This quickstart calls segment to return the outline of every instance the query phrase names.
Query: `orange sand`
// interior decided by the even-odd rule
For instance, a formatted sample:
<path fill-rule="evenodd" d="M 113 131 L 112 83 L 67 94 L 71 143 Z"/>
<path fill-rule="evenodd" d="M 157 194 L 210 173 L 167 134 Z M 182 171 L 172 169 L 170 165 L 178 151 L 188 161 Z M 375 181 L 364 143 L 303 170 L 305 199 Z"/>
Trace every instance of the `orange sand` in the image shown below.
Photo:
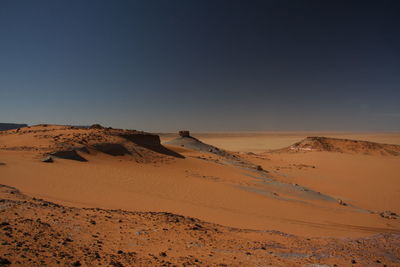
<path fill-rule="evenodd" d="M 259 183 L 258 179 L 247 175 L 255 175 L 247 170 L 213 161 L 216 156 L 170 147 L 187 157 L 183 159 L 168 157 L 168 160 L 150 163 L 138 163 L 128 156 L 112 156 L 100 153 L 93 155 L 85 155 L 89 162 L 80 162 L 58 159 L 52 164 L 41 163 L 34 151 L 0 150 L 0 162 L 5 162 L 6 166 L 0 166 L 0 183 L 16 187 L 24 193 L 71 206 L 108 208 L 135 211 L 165 211 L 198 218 L 206 221 L 234 227 L 264 230 L 277 230 L 304 236 L 363 236 L 381 232 L 400 232 L 400 220 L 389 220 L 366 211 L 380 212 L 390 210 L 400 213 L 400 157 L 363 156 L 332 153 L 267 154 L 253 155 L 241 155 L 247 159 L 264 167 L 275 180 L 291 184 L 296 183 L 335 198 L 339 198 L 353 206 L 342 206 L 334 201 L 324 201 L 301 197 L 297 194 L 287 191 L 271 192 L 291 200 L 283 200 L 257 191 L 270 189 Z M 212 141 L 203 137 L 204 141 L 223 148 L 244 151 L 254 147 L 260 149 L 273 148 L 275 143 L 281 146 L 284 142 L 280 135 L 269 135 L 267 145 L 260 146 L 267 137 L 258 138 L 254 136 L 234 137 L 238 142 L 237 147 L 233 147 L 232 136 L 220 136 Z M 27 141 L 31 147 L 43 145 L 46 141 L 33 138 L 20 139 L 18 135 L 0 136 L 0 146 L 14 146 Z M 395 134 L 385 135 L 373 135 L 387 142 L 396 143 L 400 138 Z M 285 142 L 299 141 L 298 135 L 291 135 Z M 316 168 L 297 168 L 292 165 L 312 165 Z"/>

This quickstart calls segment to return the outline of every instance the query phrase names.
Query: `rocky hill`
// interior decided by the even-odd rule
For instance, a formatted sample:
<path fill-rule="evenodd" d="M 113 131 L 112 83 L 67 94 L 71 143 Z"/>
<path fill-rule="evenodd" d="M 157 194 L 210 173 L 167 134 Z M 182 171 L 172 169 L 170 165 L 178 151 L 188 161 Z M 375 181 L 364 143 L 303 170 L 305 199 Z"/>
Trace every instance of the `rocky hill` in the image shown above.
<path fill-rule="evenodd" d="M 343 153 L 360 154 L 375 155 L 379 155 L 400 156 L 400 145 L 384 144 L 366 141 L 356 140 L 343 139 L 324 137 L 308 137 L 286 148 L 281 149 L 276 151 L 282 152 L 286 151 L 295 152 L 319 151 L 336 152 Z"/>
<path fill-rule="evenodd" d="M 182 157 L 181 155 L 168 149 L 161 145 L 159 136 L 141 131 L 106 128 L 99 125 L 94 125 L 88 128 L 78 128 L 73 126 L 53 125 L 35 125 L 37 126 L 26 127 L 13 130 L 4 131 L 0 133 L 0 150 L 27 151 L 32 151 L 43 157 L 49 156 L 55 158 L 61 158 L 82 161 L 86 161 L 85 155 L 89 154 L 104 153 L 113 156 L 122 156 L 126 155 L 134 158 L 138 161 L 145 162 L 150 161 L 162 156 Z"/>

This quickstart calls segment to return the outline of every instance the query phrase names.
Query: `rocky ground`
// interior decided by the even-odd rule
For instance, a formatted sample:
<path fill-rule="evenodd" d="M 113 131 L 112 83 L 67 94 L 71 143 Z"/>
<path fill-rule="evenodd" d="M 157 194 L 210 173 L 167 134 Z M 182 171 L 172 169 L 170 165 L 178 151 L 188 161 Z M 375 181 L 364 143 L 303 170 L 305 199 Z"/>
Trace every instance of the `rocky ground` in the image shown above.
<path fill-rule="evenodd" d="M 305 238 L 274 231 L 258 231 L 229 228 L 191 218 L 168 213 L 140 212 L 129 212 L 121 210 L 90 209 L 61 206 L 44 200 L 32 198 L 11 187 L 0 185 L 0 243 L 0 266 L 181 266 L 360 266 L 400 266 L 400 233 L 386 233 L 358 239 L 314 238 Z"/>

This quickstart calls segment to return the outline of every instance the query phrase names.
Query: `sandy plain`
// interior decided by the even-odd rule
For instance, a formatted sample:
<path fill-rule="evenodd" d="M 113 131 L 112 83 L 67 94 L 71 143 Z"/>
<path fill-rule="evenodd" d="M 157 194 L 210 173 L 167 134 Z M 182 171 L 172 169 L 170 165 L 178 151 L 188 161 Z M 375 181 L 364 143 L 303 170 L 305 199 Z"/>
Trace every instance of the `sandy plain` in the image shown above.
<path fill-rule="evenodd" d="M 108 210 L 116 210 L 122 221 L 125 212 L 155 212 L 162 217 L 165 212 L 180 215 L 188 221 L 178 227 L 181 236 L 169 236 L 170 244 L 165 243 L 162 234 L 153 234 L 153 241 L 139 247 L 120 245 L 121 238 L 111 231 L 102 241 L 113 239 L 113 246 L 104 245 L 109 257 L 99 261 L 103 264 L 112 266 L 112 254 L 118 255 L 121 266 L 134 262 L 141 266 L 165 264 L 165 257 L 158 254 L 166 250 L 169 256 L 182 249 L 175 240 L 192 240 L 190 218 L 194 218 L 199 225 L 206 223 L 219 229 L 230 241 L 230 255 L 217 251 L 222 249 L 216 240 L 213 232 L 209 235 L 200 231 L 195 238 L 207 238 L 195 254 L 200 263 L 194 261 L 187 265 L 213 265 L 224 264 L 240 266 L 246 263 L 250 266 L 270 264 L 277 266 L 300 266 L 313 263 L 351 265 L 354 257 L 360 262 L 378 265 L 385 261 L 395 266 L 400 263 L 398 246 L 394 240 L 398 240 L 400 231 L 400 220 L 394 215 L 391 219 L 382 217 L 381 213 L 387 211 L 400 214 L 400 156 L 387 156 L 329 152 L 325 151 L 299 152 L 271 152 L 271 150 L 288 146 L 311 135 L 356 139 L 392 144 L 400 144 L 400 134 L 392 133 L 193 133 L 193 137 L 227 151 L 241 162 L 248 162 L 260 166 L 260 170 L 254 169 L 249 165 L 238 165 L 217 154 L 192 150 L 186 147 L 164 144 L 164 148 L 184 156 L 179 157 L 147 151 L 144 147 L 134 148 L 141 153 L 142 158 L 130 155 L 112 155 L 96 151 L 81 153 L 88 162 L 55 158 L 52 164 L 41 162 L 44 150 L 67 136 L 71 140 L 92 136 L 110 141 L 102 129 L 75 129 L 47 126 L 37 126 L 25 131 L 0 134 L 0 162 L 4 163 L 0 168 L 0 184 L 16 188 L 26 203 L 12 207 L 20 216 L 12 215 L 10 208 L 3 208 L 2 220 L 18 228 L 18 220 L 23 217 L 45 220 L 52 226 L 54 222 L 48 213 L 45 217 L 41 206 L 37 207 L 36 199 L 42 199 L 78 213 L 85 213 L 88 209 L 97 216 Z M 334 253 L 335 248 L 324 253 L 336 255 L 333 262 L 326 257 L 314 258 L 310 256 L 283 256 L 276 258 L 277 250 L 271 254 L 254 256 L 257 260 L 247 257 L 253 254 L 244 245 L 275 241 L 280 238 L 284 248 L 289 250 L 299 250 L 299 242 L 311 240 L 306 255 L 322 241 L 343 246 L 350 246 L 355 256 Z M 3 257 L 22 264 L 27 261 L 8 246 L 2 246 Z M 182 265 L 188 261 L 188 252 L 169 258 L 169 265 Z M 367 256 L 353 244 L 356 240 L 370 240 L 363 244 L 371 250 Z M 390 256 L 382 256 L 384 249 L 376 245 L 377 239 L 387 243 Z M 158 248 L 156 258 L 149 256 L 152 246 L 158 247 L 154 242 L 161 242 L 164 248 Z M 134 257 L 120 258 L 119 250 L 141 254 Z M 97 260 L 81 256 L 80 264 L 90 266 Z M 152 228 L 160 230 L 160 225 L 152 224 L 149 220 L 143 223 L 148 231 Z M 162 134 L 161 143 L 176 138 L 176 134 Z M 76 262 L 76 257 L 57 260 L 62 264 L 72 264 Z M 207 244 L 213 245 L 214 257 L 211 261 Z M 31 215 L 24 205 L 39 210 Z M 127 215 L 131 223 L 137 220 L 136 215 Z M 246 232 L 244 237 L 227 229 Z M 54 218 L 63 218 L 59 214 L 55 205 Z M 75 223 L 82 226 L 87 221 L 76 219 Z M 94 237 L 88 237 L 80 242 L 91 242 Z M 32 265 L 41 265 L 37 257 Z M 4 196 L 5 201 L 11 201 L 10 196 Z M 113 136 L 114 143 L 120 140 Z"/>

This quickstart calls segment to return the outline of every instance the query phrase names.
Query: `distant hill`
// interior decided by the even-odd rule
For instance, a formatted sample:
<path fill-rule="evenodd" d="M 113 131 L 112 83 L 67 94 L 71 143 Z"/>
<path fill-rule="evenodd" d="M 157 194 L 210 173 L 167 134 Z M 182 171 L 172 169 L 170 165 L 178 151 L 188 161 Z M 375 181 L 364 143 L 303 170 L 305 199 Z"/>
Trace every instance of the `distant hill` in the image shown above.
<path fill-rule="evenodd" d="M 385 155 L 400 156 L 400 145 L 388 144 L 384 144 L 366 141 L 334 138 L 324 137 L 308 137 L 303 140 L 294 144 L 289 147 L 280 149 L 274 151 L 281 152 L 298 152 L 321 151 L 332 152 L 347 153 L 356 154 L 379 155 Z"/>
<path fill-rule="evenodd" d="M 29 126 L 27 124 L 23 124 L 9 123 L 0 123 L 0 131 L 9 130 L 25 127 Z"/>

